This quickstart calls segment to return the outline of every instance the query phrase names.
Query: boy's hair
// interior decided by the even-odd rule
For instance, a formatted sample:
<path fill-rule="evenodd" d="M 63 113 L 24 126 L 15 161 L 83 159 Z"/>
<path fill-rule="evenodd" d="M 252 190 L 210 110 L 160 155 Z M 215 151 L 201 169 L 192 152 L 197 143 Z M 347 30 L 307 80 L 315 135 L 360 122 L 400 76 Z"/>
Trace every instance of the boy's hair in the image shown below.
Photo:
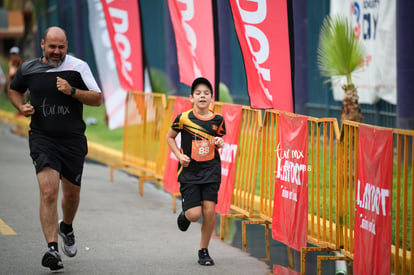
<path fill-rule="evenodd" d="M 209 88 L 211 92 L 213 91 L 212 86 L 208 79 L 207 79 L 203 77 L 198 77 L 193 81 L 191 89 L 191 94 L 192 96 L 196 88 L 199 84 L 203 84 L 207 86 Z"/>

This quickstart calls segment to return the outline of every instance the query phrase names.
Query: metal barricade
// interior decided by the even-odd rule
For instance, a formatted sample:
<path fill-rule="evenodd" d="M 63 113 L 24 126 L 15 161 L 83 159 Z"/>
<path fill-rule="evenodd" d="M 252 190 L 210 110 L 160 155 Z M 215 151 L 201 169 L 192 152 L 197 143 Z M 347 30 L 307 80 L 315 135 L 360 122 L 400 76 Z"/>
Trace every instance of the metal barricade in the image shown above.
<path fill-rule="evenodd" d="M 339 165 L 338 166 L 339 154 L 338 150 L 340 134 L 338 126 L 337 120 L 333 118 L 319 118 L 307 117 L 308 121 L 309 136 L 308 165 L 308 192 L 309 196 L 308 221 L 308 236 L 307 241 L 317 247 L 303 247 L 301 250 L 301 274 L 306 274 L 306 255 L 310 252 L 331 251 L 339 249 L 337 241 L 338 234 L 338 230 L 336 222 L 338 215 L 337 207 L 338 195 L 337 189 Z M 331 257 L 323 257 L 323 260 L 348 260 L 348 258 L 339 256 Z"/>
<path fill-rule="evenodd" d="M 156 176 L 156 160 L 160 145 L 160 133 L 166 105 L 165 97 L 163 94 L 136 92 L 128 92 L 125 109 L 125 119 L 123 139 L 122 164 L 110 165 L 110 176 L 113 181 L 113 168 L 128 167 L 133 169 L 139 177 L 139 192 L 143 196 L 143 182 L 146 180 L 159 180 Z"/>
<path fill-rule="evenodd" d="M 262 127 L 262 122 L 261 111 L 256 109 L 252 109 L 246 106 L 242 106 L 242 115 L 239 139 L 238 144 L 238 151 L 236 159 L 236 170 L 234 187 L 232 197 L 232 202 L 230 207 L 231 213 L 221 215 L 220 226 L 220 238 L 223 240 L 228 232 L 228 219 L 250 219 L 255 217 L 255 207 L 256 189 L 258 181 L 257 175 L 258 169 L 258 164 L 260 149 L 260 134 Z M 246 251 L 246 236 L 245 229 L 242 233 L 242 245 L 244 250 Z M 217 113 L 221 113 L 222 103 L 216 102 L 214 108 Z"/>
<path fill-rule="evenodd" d="M 414 131 L 398 129 L 392 129 L 394 140 L 394 146 L 392 196 L 392 236 L 391 259 L 389 259 L 392 264 L 393 274 L 414 274 L 414 264 L 411 258 L 411 253 L 413 246 L 414 233 L 412 229 L 414 224 L 413 218 L 414 208 L 412 201 L 414 193 L 412 172 L 414 167 L 413 159 L 414 155 L 413 138 L 414 140 Z M 354 259 L 354 240 L 355 200 L 357 180 L 359 127 L 360 123 L 349 121 L 343 121 L 337 156 L 337 175 L 338 183 L 336 187 L 337 198 L 336 201 L 336 213 L 335 227 L 337 231 L 335 248 L 348 259 Z M 369 126 L 376 128 L 381 128 L 383 127 Z"/>
<path fill-rule="evenodd" d="M 156 160 L 156 164 L 155 173 L 156 177 L 162 180 L 164 176 L 165 169 L 165 165 L 167 160 L 168 154 L 168 145 L 166 141 L 166 136 L 172 124 L 174 118 L 173 117 L 174 105 L 176 96 L 168 96 L 166 106 L 163 117 L 161 121 L 161 127 L 159 137 L 159 148 Z"/>
<path fill-rule="evenodd" d="M 412 252 L 414 248 L 414 221 L 413 217 L 414 211 L 414 205 L 412 202 L 414 195 L 414 180 L 413 176 L 414 166 L 414 131 L 398 129 L 393 129 L 394 143 L 394 149 L 395 153 L 394 160 L 393 195 L 392 207 L 393 209 L 392 217 L 393 225 L 393 233 L 391 253 L 392 257 L 391 262 L 393 265 L 393 274 L 414 274 L 414 262 L 412 258 Z"/>

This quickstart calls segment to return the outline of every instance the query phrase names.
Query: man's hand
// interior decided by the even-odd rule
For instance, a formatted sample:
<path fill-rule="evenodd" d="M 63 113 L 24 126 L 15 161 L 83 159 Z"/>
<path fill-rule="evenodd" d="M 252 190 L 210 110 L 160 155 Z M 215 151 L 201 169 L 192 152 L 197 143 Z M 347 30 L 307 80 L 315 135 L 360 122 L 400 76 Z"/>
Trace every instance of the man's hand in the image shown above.
<path fill-rule="evenodd" d="M 59 77 L 56 77 L 56 86 L 59 91 L 67 95 L 69 95 L 71 94 L 71 90 L 72 86 L 64 79 Z"/>
<path fill-rule="evenodd" d="M 23 106 L 22 104 L 19 110 L 21 114 L 22 113 L 25 117 L 28 117 L 34 114 L 35 111 L 33 106 L 29 104 L 24 104 Z"/>

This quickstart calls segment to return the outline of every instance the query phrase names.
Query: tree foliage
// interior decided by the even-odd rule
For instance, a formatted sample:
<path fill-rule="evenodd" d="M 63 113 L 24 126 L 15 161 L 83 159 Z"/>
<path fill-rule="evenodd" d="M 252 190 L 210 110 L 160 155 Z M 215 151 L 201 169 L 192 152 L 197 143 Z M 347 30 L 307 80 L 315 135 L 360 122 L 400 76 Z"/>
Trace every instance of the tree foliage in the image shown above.
<path fill-rule="evenodd" d="M 336 15 L 334 16 L 327 16 L 324 21 L 320 32 L 318 52 L 318 64 L 321 75 L 328 77 L 338 77 L 345 76 L 347 80 L 348 85 L 352 84 L 351 75 L 352 73 L 361 67 L 365 55 L 365 51 L 362 44 L 355 36 L 354 31 L 346 16 Z"/>

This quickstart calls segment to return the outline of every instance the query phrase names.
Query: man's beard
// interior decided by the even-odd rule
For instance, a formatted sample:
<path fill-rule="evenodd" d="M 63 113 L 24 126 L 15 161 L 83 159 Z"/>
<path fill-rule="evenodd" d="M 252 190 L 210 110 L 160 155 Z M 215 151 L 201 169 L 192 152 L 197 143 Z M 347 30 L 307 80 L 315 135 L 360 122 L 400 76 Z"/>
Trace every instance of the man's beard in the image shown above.
<path fill-rule="evenodd" d="M 63 63 L 63 59 L 61 59 L 57 61 L 51 59 L 50 56 L 49 54 L 49 56 L 45 55 L 44 51 L 43 53 L 43 57 L 44 56 L 47 62 L 50 66 L 55 67 L 55 68 L 59 66 Z"/>

